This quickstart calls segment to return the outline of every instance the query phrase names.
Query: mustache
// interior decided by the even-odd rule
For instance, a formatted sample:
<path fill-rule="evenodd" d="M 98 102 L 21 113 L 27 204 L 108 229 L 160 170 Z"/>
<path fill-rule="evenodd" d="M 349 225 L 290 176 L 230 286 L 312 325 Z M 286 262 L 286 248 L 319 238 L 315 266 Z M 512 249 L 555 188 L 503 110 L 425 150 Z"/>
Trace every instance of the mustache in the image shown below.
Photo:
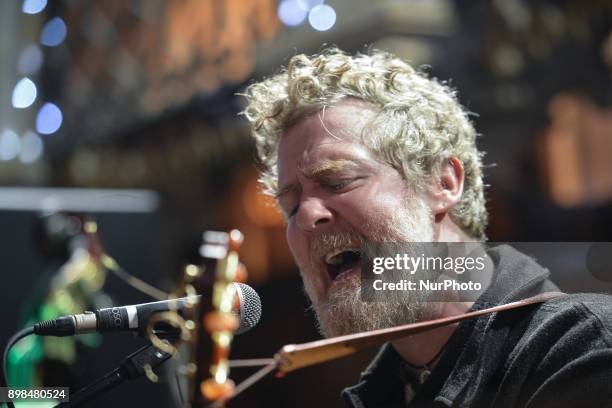
<path fill-rule="evenodd" d="M 358 249 L 360 253 L 368 258 L 376 257 L 382 248 L 381 243 L 398 242 L 406 242 L 400 237 L 393 238 L 391 231 L 384 231 L 387 233 L 373 232 L 367 237 L 361 233 L 351 230 L 344 231 L 329 231 L 321 232 L 311 238 L 310 245 L 310 256 L 312 261 L 318 261 L 332 250 L 349 248 Z M 370 227 L 370 231 L 374 230 Z"/>
<path fill-rule="evenodd" d="M 363 249 L 365 246 L 368 240 L 359 233 L 352 231 L 344 231 L 340 232 L 322 232 L 313 237 L 310 243 L 310 250 L 311 258 L 316 260 L 320 259 L 331 250 L 350 247 L 354 248 Z"/>

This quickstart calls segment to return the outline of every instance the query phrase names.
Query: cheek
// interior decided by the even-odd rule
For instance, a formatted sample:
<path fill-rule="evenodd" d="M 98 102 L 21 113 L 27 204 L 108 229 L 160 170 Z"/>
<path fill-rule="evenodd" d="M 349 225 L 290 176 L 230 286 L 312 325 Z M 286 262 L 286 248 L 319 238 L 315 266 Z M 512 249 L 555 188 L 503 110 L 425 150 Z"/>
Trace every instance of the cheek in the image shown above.
<path fill-rule="evenodd" d="M 339 209 L 342 217 L 354 228 L 367 236 L 372 224 L 376 224 L 383 218 L 387 218 L 391 212 L 396 212 L 402 204 L 401 199 L 401 195 L 395 192 L 380 188 L 380 185 L 375 185 L 369 188 L 363 188 L 352 191 L 337 197 L 335 201 L 335 207 Z"/>
<path fill-rule="evenodd" d="M 286 239 L 290 250 L 292 254 L 298 265 L 302 263 L 302 260 L 307 251 L 306 247 L 305 242 L 293 220 L 289 220 L 286 229 Z"/>

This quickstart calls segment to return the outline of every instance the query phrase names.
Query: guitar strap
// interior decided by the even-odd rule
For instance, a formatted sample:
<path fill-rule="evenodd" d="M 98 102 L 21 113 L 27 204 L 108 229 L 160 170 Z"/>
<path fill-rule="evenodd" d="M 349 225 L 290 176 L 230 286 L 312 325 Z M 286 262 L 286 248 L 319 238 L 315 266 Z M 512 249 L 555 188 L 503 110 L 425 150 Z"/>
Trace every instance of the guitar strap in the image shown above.
<path fill-rule="evenodd" d="M 276 356 L 278 363 L 278 372 L 285 373 L 304 367 L 325 362 L 352 354 L 363 349 L 382 345 L 383 343 L 473 318 L 497 312 L 503 312 L 545 302 L 566 294 L 560 292 L 545 292 L 529 298 L 480 310 L 473 311 L 463 314 L 389 328 L 331 338 L 295 345 L 285 345 Z"/>

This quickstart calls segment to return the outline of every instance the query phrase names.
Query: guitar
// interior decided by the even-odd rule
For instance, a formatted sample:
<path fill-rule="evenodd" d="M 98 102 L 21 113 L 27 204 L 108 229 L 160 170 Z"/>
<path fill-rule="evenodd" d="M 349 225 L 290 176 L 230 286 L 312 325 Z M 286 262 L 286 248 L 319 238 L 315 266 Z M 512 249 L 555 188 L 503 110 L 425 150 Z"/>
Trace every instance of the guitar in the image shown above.
<path fill-rule="evenodd" d="M 147 328 L 147 334 L 152 343 L 160 350 L 179 355 L 181 362 L 178 368 L 179 383 L 181 395 L 185 395 L 184 407 L 201 407 L 216 403 L 220 407 L 223 402 L 233 396 L 235 391 L 235 384 L 229 377 L 229 356 L 234 333 L 239 327 L 239 320 L 234 311 L 241 308 L 234 283 L 247 281 L 247 270 L 239 261 L 238 252 L 244 236 L 236 229 L 229 232 L 220 232 L 208 231 L 203 234 L 203 241 L 199 251 L 202 258 L 201 266 L 189 265 L 185 269 L 182 283 L 174 294 L 177 298 L 188 296 L 190 300 L 180 314 L 176 311 L 161 313 L 152 318 Z M 169 333 L 168 326 L 175 329 L 175 341 L 169 341 L 167 337 L 160 336 L 160 332 Z"/>

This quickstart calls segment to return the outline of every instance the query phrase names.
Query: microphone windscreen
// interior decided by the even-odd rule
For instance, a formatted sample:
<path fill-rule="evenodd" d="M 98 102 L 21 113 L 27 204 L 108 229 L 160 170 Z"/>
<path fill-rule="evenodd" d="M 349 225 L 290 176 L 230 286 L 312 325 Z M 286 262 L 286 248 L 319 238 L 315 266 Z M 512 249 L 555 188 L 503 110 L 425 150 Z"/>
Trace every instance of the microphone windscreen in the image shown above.
<path fill-rule="evenodd" d="M 262 312 L 262 307 L 260 297 L 254 289 L 248 285 L 241 283 L 235 283 L 238 296 L 240 300 L 240 323 L 238 328 L 234 334 L 242 334 L 253 328 L 260 320 Z"/>

